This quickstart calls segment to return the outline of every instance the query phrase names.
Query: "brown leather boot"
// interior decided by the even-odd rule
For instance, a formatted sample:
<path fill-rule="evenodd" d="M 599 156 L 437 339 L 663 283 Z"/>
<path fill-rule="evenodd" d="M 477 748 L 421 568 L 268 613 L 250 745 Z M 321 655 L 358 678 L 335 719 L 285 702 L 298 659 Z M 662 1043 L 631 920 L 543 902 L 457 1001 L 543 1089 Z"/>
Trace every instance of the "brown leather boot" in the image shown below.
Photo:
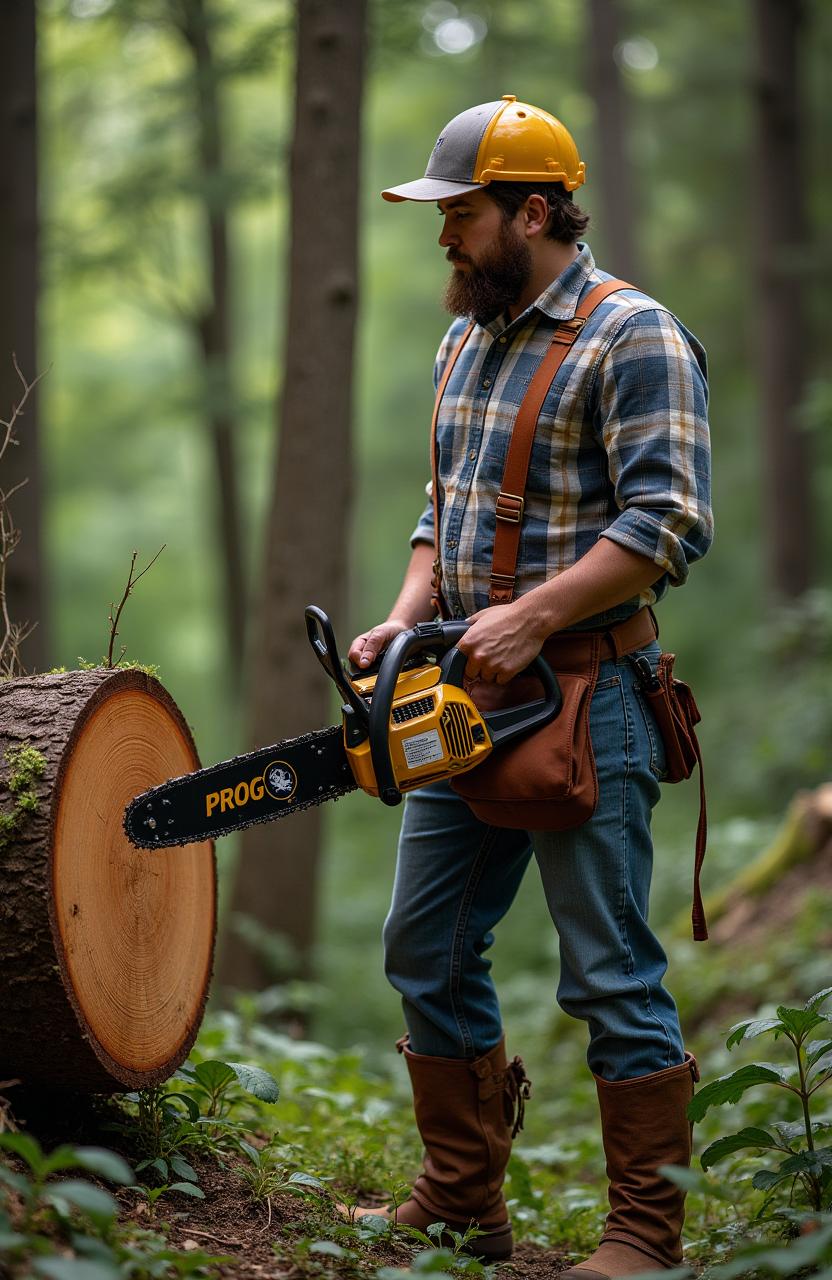
<path fill-rule="evenodd" d="M 395 1210 L 396 1222 L 424 1230 L 438 1220 L 462 1234 L 474 1221 L 486 1234 L 471 1241 L 468 1251 L 489 1261 L 509 1258 L 513 1247 L 512 1230 L 501 1188 L 513 1138 L 522 1126 L 524 1105 L 531 1087 L 519 1056 L 508 1064 L 503 1042 L 476 1060 L 440 1058 L 411 1052 L 406 1035 L 396 1045 L 405 1056 L 411 1080 L 416 1121 L 425 1148 L 423 1168 L 413 1187 L 410 1198 Z M 390 1217 L 393 1211 L 357 1208 L 355 1215 L 373 1214 Z"/>
<path fill-rule="evenodd" d="M 603 1280 L 677 1266 L 682 1260 L 681 1233 L 684 1220 L 684 1191 L 656 1171 L 661 1164 L 689 1165 L 692 1147 L 692 1127 L 685 1113 L 699 1075 L 695 1058 L 687 1053 L 683 1064 L 642 1077 L 612 1083 L 596 1077 L 607 1166 L 610 1208 L 600 1246 L 589 1259 L 563 1272 L 559 1280 Z"/>

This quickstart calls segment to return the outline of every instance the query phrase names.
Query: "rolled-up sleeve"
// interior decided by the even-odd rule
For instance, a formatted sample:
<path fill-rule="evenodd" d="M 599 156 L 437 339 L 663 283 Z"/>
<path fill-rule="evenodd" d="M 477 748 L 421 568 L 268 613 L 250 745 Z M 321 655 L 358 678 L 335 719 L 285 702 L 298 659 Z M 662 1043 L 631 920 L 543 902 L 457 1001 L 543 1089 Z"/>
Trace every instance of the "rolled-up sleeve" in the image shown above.
<path fill-rule="evenodd" d="M 601 361 L 595 385 L 596 424 L 604 447 L 618 515 L 601 535 L 649 558 L 669 575 L 672 586 L 685 583 L 691 564 L 703 556 L 714 538 L 710 491 L 710 444 L 707 414 L 707 366 L 703 349 L 669 312 L 653 309 L 635 313 L 623 323 Z"/>

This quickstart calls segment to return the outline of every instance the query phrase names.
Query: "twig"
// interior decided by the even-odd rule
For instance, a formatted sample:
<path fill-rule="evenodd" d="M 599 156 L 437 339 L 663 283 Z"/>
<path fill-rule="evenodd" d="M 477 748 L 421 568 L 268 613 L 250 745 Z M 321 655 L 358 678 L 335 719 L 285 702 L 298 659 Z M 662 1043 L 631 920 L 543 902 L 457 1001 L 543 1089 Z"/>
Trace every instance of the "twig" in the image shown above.
<path fill-rule="evenodd" d="M 115 641 L 118 634 L 118 625 L 122 611 L 127 599 L 138 581 L 152 566 L 165 548 L 166 544 L 163 545 L 145 568 L 133 579 L 133 573 L 138 551 L 133 551 L 127 584 L 123 596 L 114 617 L 113 612 L 114 604 L 111 602 L 108 620 L 110 624 L 110 640 L 107 657 L 107 667 L 112 668 L 118 664 L 126 652 L 126 646 L 122 646 L 119 657 L 114 664 L 113 659 L 113 650 Z"/>
<path fill-rule="evenodd" d="M 179 1229 L 186 1235 L 214 1240 L 220 1243 L 242 1247 L 242 1242 L 238 1240 L 226 1237 L 222 1237 L 208 1232 L 198 1230 L 182 1225 Z"/>

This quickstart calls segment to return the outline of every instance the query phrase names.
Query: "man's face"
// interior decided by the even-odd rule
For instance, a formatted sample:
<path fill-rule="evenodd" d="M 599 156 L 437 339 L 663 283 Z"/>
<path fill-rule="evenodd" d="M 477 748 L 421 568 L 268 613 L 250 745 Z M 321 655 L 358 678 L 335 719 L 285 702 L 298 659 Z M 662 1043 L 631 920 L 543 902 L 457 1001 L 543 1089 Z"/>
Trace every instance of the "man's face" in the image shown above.
<path fill-rule="evenodd" d="M 455 267 L 446 287 L 444 297 L 445 306 L 453 315 L 472 316 L 480 323 L 488 322 L 517 300 L 531 277 L 532 263 L 531 252 L 519 229 L 518 220 L 507 221 L 498 205 L 482 191 L 474 191 L 461 196 L 439 201 L 438 208 L 445 221 L 438 243 L 446 249 L 446 257 Z"/>

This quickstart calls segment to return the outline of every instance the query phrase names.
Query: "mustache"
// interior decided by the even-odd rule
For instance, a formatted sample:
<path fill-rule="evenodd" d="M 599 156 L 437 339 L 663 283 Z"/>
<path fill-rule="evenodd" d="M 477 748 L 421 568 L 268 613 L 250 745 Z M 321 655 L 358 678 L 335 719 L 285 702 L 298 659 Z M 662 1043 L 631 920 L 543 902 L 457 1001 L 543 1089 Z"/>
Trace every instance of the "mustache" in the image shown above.
<path fill-rule="evenodd" d="M 466 255 L 454 250 L 453 248 L 449 248 L 446 253 L 446 260 L 452 263 L 461 262 L 472 264 L 471 258 Z"/>

